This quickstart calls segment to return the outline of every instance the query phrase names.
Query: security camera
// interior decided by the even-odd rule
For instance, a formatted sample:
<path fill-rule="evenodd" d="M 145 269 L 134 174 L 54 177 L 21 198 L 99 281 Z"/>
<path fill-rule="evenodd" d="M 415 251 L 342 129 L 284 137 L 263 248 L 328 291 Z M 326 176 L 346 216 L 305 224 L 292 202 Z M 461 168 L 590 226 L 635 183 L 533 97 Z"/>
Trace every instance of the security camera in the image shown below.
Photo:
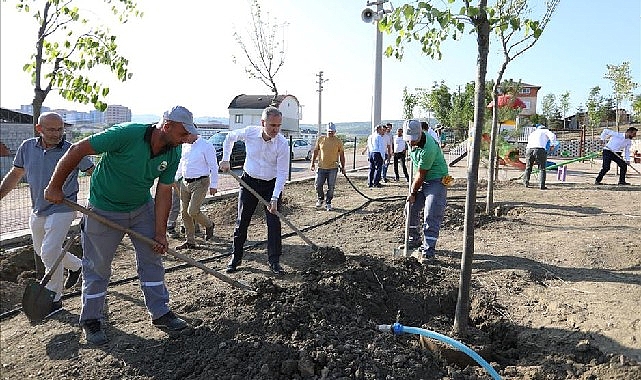
<path fill-rule="evenodd" d="M 370 8 L 366 8 L 362 11 L 361 16 L 363 22 L 368 23 L 372 23 L 378 19 L 378 16 L 376 12 Z"/>

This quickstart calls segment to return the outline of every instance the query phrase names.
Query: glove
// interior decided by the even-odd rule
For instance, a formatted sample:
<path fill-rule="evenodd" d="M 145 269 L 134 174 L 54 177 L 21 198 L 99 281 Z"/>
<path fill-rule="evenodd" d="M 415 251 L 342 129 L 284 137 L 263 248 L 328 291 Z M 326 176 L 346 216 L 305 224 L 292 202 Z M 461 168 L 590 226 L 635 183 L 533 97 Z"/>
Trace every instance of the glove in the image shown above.
<path fill-rule="evenodd" d="M 442 184 L 447 187 L 452 185 L 454 182 L 454 178 L 451 176 L 449 175 L 445 175 L 447 176 L 442 177 Z"/>

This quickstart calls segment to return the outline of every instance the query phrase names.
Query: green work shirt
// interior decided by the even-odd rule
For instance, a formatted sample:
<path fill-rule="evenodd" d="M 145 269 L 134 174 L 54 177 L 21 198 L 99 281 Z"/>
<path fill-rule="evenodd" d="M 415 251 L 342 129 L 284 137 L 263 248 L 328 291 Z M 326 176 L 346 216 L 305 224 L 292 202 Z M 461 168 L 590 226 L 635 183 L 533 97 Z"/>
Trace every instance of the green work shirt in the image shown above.
<path fill-rule="evenodd" d="M 412 147 L 410 154 L 411 159 L 415 169 L 421 169 L 428 170 L 424 181 L 428 181 L 441 178 L 448 175 L 448 167 L 441 149 L 440 148 L 432 137 L 424 132 L 426 142 L 423 148 L 417 147 Z"/>
<path fill-rule="evenodd" d="M 130 212 L 142 206 L 151 199 L 150 189 L 157 177 L 160 183 L 171 185 L 175 181 L 174 177 L 181 157 L 181 146 L 166 148 L 157 155 L 153 156 L 150 142 L 152 133 L 155 127 L 146 124 L 124 123 L 115 126 L 90 137 L 89 142 L 94 150 L 103 154 L 91 178 L 89 203 L 102 210 L 120 212 Z"/>

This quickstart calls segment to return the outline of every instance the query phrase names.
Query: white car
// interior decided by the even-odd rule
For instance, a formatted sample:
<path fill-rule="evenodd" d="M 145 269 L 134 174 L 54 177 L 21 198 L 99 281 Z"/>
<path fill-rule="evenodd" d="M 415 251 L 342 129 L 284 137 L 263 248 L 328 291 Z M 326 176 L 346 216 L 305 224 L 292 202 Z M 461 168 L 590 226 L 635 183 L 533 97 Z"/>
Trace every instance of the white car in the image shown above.
<path fill-rule="evenodd" d="M 303 159 L 307 160 L 311 160 L 312 152 L 311 152 L 313 148 L 311 144 L 305 140 L 301 139 L 297 139 L 292 141 L 291 154 L 291 160 Z"/>

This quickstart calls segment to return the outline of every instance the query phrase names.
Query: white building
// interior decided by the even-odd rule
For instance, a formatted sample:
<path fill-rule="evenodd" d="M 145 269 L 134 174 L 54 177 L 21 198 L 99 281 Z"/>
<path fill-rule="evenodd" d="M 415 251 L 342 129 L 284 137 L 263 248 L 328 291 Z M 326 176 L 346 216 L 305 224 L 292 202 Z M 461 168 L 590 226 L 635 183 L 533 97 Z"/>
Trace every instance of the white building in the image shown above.
<path fill-rule="evenodd" d="M 233 130 L 242 128 L 251 125 L 261 125 L 260 121 L 263 110 L 271 104 L 273 96 L 267 95 L 250 95 L 240 94 L 233 99 L 228 107 L 229 113 L 229 128 Z M 299 124 L 301 117 L 301 108 L 297 98 L 292 95 L 279 95 L 276 99 L 278 109 L 282 112 L 283 120 L 281 131 L 285 136 L 292 136 L 297 137 L 300 135 Z"/>

